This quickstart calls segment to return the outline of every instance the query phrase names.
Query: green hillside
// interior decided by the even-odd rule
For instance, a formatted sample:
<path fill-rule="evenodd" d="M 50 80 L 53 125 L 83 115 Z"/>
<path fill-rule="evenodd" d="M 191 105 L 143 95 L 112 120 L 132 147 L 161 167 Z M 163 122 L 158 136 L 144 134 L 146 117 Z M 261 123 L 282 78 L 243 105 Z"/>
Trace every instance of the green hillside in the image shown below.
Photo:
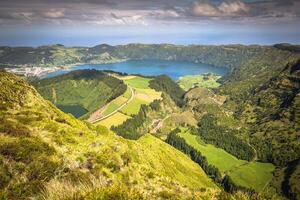
<path fill-rule="evenodd" d="M 178 135 L 185 139 L 187 143 L 200 151 L 202 155 L 206 157 L 209 164 L 216 166 L 221 172 L 226 174 L 231 177 L 235 184 L 254 189 L 257 191 L 263 191 L 267 187 L 273 176 L 272 174 L 275 168 L 271 163 L 249 162 L 242 160 L 238 159 L 232 155 L 223 150 L 224 149 L 217 148 L 212 145 L 204 143 L 199 136 L 193 135 L 186 129 L 182 129 L 182 132 Z"/>
<path fill-rule="evenodd" d="M 179 86 L 186 91 L 187 91 L 192 88 L 196 87 L 211 88 L 216 88 L 220 86 L 220 85 L 221 84 L 216 81 L 222 77 L 213 74 L 205 73 L 207 74 L 195 75 L 190 75 L 184 76 L 179 78 L 178 83 Z"/>
<path fill-rule="evenodd" d="M 187 156 L 165 143 L 150 135 L 146 135 L 137 141 L 129 141 L 117 136 L 101 126 L 95 126 L 79 120 L 56 109 L 54 105 L 42 98 L 35 89 L 16 76 L 5 72 L 0 72 L 0 85 L 1 89 L 0 98 L 0 121 L 0 164 L 0 199 L 26 199 L 30 198 L 55 199 L 93 199 L 97 198 L 108 199 L 120 198 L 125 199 L 173 198 L 186 199 L 193 197 L 200 199 L 219 195 L 220 191 L 199 166 L 192 162 Z"/>
<path fill-rule="evenodd" d="M 74 71 L 64 75 L 61 75 L 56 77 L 39 80 L 33 83 L 33 84 L 41 95 L 46 99 L 49 100 L 56 105 L 63 111 L 72 113 L 75 117 L 79 117 L 89 112 L 91 112 L 104 105 L 122 94 L 126 91 L 126 85 L 122 81 L 118 79 L 108 75 L 102 72 L 94 70 L 81 70 L 79 71 Z"/>
<path fill-rule="evenodd" d="M 186 46 L 165 44 L 155 45 L 133 44 L 113 46 L 104 44 L 89 48 L 70 48 L 58 45 L 33 48 L 29 47 L 0 47 L 0 67 L 49 66 L 71 65 L 78 63 L 99 63 L 116 62 L 129 59 L 158 59 L 210 64 L 229 68 L 231 73 L 219 79 L 205 76 L 186 77 L 179 81 L 179 85 L 166 76 L 161 76 L 148 78 L 128 75 L 115 78 L 102 72 L 91 72 L 81 71 L 33 83 L 42 96 L 66 112 L 75 109 L 78 117 L 104 106 L 103 113 L 110 114 L 131 97 L 131 87 L 134 94 L 134 99 L 112 116 L 98 123 L 104 126 L 96 126 L 76 119 L 59 111 L 56 107 L 41 98 L 38 93 L 22 80 L 10 74 L 1 72 L 0 159 L 1 197 L 41 196 L 39 188 L 45 188 L 43 195 L 50 199 L 72 199 L 76 192 L 84 198 L 94 199 L 102 195 L 113 200 L 112 193 L 124 192 L 124 199 L 144 197 L 179 198 L 206 195 L 204 199 L 247 199 L 243 192 L 237 198 L 236 187 L 230 188 L 234 184 L 261 191 L 284 195 L 290 199 L 299 199 L 300 115 L 300 62 L 299 45 L 279 44 L 273 46 L 243 45 L 229 45 L 213 46 L 191 45 Z M 181 140 L 189 142 L 192 148 L 175 140 L 174 146 L 187 154 L 185 155 L 156 138 L 168 139 L 170 132 L 178 127 L 184 127 L 193 130 L 193 134 L 183 134 Z M 203 171 L 227 190 L 234 193 L 228 196 L 215 186 Z M 252 199 L 266 199 L 255 193 L 250 192 Z M 73 180 L 79 180 L 87 184 L 79 185 Z M 109 131 L 104 127 L 111 128 L 115 133 Z M 219 177 L 218 170 L 222 173 L 223 177 Z M 32 151 L 32 156 L 24 157 Z M 58 193 L 67 197 L 57 197 Z M 213 188 L 204 191 L 203 187 Z M 186 155 L 194 159 L 193 163 Z"/>
<path fill-rule="evenodd" d="M 234 105 L 233 109 L 237 120 L 246 125 L 248 130 L 244 134 L 249 136 L 250 142 L 255 146 L 259 158 L 265 161 L 269 161 L 282 166 L 286 165 L 287 163 L 300 157 L 299 128 L 300 114 L 299 105 L 300 101 L 299 96 L 300 87 L 299 82 L 300 78 L 299 69 L 299 61 L 300 55 L 297 54 L 292 57 L 283 54 L 274 56 L 274 61 L 268 60 L 261 60 L 262 63 L 254 65 L 250 63 L 242 67 L 227 78 L 220 89 L 221 93 L 230 96 L 230 106 Z M 260 65 L 266 65 L 266 67 L 257 69 Z"/>
<path fill-rule="evenodd" d="M 92 47 L 66 47 L 62 45 L 43 46 L 35 48 L 29 47 L 0 47 L 0 65 L 11 67 L 15 65 L 23 65 L 27 64 L 35 66 L 59 66 L 70 65 L 78 63 L 104 63 L 119 62 L 128 59 L 157 59 L 164 60 L 187 61 L 198 63 L 204 63 L 218 66 L 231 68 L 240 67 L 243 63 L 263 54 L 267 54 L 269 52 L 274 52 L 280 54 L 282 51 L 277 47 L 252 45 L 248 46 L 240 45 L 223 45 L 219 46 L 209 45 L 189 45 L 185 46 L 181 45 L 161 44 L 151 45 L 153 44 L 133 44 L 113 46 L 103 44 Z"/>

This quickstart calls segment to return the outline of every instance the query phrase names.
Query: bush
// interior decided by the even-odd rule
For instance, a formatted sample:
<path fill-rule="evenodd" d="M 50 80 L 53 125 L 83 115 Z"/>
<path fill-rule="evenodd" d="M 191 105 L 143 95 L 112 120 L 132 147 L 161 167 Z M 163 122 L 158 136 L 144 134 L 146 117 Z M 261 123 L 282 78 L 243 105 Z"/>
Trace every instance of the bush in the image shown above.
<path fill-rule="evenodd" d="M 34 180 L 39 180 L 48 181 L 54 176 L 55 176 L 57 170 L 61 165 L 61 163 L 57 161 L 54 161 L 44 156 L 42 156 L 35 159 L 35 160 L 28 165 L 28 172 L 27 177 L 29 181 Z"/>
<path fill-rule="evenodd" d="M 91 182 L 91 178 L 88 173 L 82 171 L 78 169 L 73 169 L 73 170 L 66 172 L 62 177 L 63 179 L 77 184 L 77 183 L 90 184 Z"/>
<path fill-rule="evenodd" d="M 90 200 L 143 200 L 144 198 L 142 194 L 137 191 L 135 191 L 125 186 L 121 186 L 115 185 L 114 186 L 103 188 L 97 189 L 87 194 L 83 199 Z"/>
<path fill-rule="evenodd" d="M 101 125 L 97 125 L 96 128 L 96 130 L 97 134 L 106 135 L 109 133 L 109 129 L 108 131 L 107 127 Z"/>
<path fill-rule="evenodd" d="M 9 139 L 0 141 L 0 153 L 5 156 L 7 156 L 16 161 L 20 161 L 28 164 L 34 160 L 38 157 L 42 155 L 48 156 L 53 155 L 55 151 L 53 147 L 51 147 L 46 143 L 39 139 L 34 137 L 29 138 L 25 138 L 21 138 L 13 139 Z"/>
<path fill-rule="evenodd" d="M 9 171 L 8 166 L 6 165 L 0 155 L 0 189 L 2 189 L 6 187 L 9 183 L 12 176 Z"/>
<path fill-rule="evenodd" d="M 8 188 L 8 195 L 9 199 L 28 199 L 28 197 L 39 193 L 40 192 L 44 190 L 43 182 L 39 180 L 35 180 L 28 182 L 23 182 L 12 185 Z"/>

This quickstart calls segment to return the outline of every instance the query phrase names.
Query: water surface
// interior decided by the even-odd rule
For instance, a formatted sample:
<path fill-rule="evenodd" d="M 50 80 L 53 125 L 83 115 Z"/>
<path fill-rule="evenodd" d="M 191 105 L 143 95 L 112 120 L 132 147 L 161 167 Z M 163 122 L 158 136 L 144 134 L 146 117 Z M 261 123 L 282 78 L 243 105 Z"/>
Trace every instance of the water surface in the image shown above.
<path fill-rule="evenodd" d="M 85 108 L 80 105 L 56 105 L 59 109 L 66 113 L 70 113 L 71 114 L 75 117 L 78 118 L 82 116 L 88 112 L 89 111 L 85 109 Z"/>
<path fill-rule="evenodd" d="M 198 64 L 190 62 L 180 61 L 151 60 L 129 60 L 124 62 L 107 64 L 89 64 L 79 65 L 66 70 L 60 70 L 46 75 L 45 78 L 52 77 L 70 72 L 71 71 L 85 69 L 108 70 L 125 73 L 132 74 L 139 74 L 148 76 L 152 76 L 160 75 L 164 74 L 170 76 L 173 80 L 178 80 L 179 77 L 187 75 L 193 75 L 207 73 L 212 73 L 223 76 L 228 72 L 228 68 L 218 67 L 206 64 Z"/>

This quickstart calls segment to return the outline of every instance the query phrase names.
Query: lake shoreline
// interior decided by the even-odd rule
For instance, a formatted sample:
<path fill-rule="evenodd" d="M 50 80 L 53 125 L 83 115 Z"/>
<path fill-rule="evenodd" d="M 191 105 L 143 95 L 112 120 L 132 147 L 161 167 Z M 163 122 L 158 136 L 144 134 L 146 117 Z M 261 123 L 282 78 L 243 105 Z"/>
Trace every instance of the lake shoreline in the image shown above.
<path fill-rule="evenodd" d="M 95 64 L 89 64 L 79 63 L 72 65 L 67 66 L 54 72 L 49 73 L 40 78 L 48 78 L 53 77 L 70 72 L 70 71 L 88 69 L 93 69 L 103 71 L 113 71 L 121 73 L 132 74 L 138 74 L 142 76 L 151 76 L 166 75 L 170 77 L 175 80 L 178 80 L 180 77 L 188 75 L 197 75 L 205 73 L 211 73 L 223 76 L 229 72 L 229 68 L 217 66 L 206 64 L 183 61 L 158 60 L 152 59 L 154 60 L 126 60 L 118 62 L 111 63 Z"/>

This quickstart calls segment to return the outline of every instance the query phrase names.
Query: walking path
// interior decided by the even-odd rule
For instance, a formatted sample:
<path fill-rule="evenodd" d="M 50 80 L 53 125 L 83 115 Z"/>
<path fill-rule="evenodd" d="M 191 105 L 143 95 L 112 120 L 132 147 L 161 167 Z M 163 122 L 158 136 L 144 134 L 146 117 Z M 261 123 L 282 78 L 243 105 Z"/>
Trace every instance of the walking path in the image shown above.
<path fill-rule="evenodd" d="M 119 111 L 133 100 L 135 96 L 135 92 L 133 88 L 131 86 L 127 85 L 128 87 L 131 91 L 131 96 L 128 100 L 115 110 L 112 112 L 108 114 L 107 115 L 100 118 L 89 121 L 92 123 L 95 123 L 103 120 L 108 118 L 113 115 Z"/>

